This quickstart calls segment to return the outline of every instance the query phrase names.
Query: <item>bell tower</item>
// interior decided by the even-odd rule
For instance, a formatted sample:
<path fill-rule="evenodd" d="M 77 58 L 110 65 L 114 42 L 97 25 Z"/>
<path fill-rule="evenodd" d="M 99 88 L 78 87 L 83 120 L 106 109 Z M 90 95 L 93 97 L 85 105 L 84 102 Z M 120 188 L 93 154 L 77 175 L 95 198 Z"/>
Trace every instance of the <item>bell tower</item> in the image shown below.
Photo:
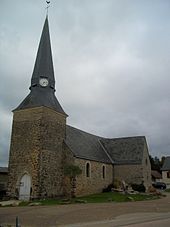
<path fill-rule="evenodd" d="M 62 108 L 55 95 L 55 81 L 50 40 L 48 17 L 46 17 L 41 36 L 36 59 L 31 81 L 30 92 L 26 98 L 21 103 L 13 112 L 13 122 L 11 140 L 9 162 L 9 171 L 8 194 L 11 197 L 16 197 L 22 200 L 28 200 L 31 198 L 37 198 L 57 196 L 62 195 L 63 191 L 62 184 L 63 179 L 62 162 L 62 156 L 63 144 L 66 134 L 66 119 L 67 115 Z"/>

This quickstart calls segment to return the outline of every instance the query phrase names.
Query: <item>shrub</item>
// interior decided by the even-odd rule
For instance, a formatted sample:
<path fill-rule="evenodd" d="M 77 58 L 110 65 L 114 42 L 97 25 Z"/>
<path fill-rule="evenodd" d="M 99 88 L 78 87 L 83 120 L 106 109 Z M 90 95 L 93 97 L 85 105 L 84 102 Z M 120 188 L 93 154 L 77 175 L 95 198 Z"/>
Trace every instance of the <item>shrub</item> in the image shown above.
<path fill-rule="evenodd" d="M 121 180 L 120 180 L 116 178 L 115 180 L 114 178 L 114 188 L 117 189 L 121 188 Z"/>
<path fill-rule="evenodd" d="M 144 187 L 143 183 L 139 184 L 132 184 L 131 186 L 134 191 L 143 192 L 147 191 L 146 190 L 145 185 Z"/>
<path fill-rule="evenodd" d="M 155 189 L 152 185 L 148 187 L 148 192 L 151 193 L 156 193 L 157 189 L 156 191 L 156 187 Z"/>
<path fill-rule="evenodd" d="M 82 171 L 79 166 L 73 165 L 65 165 L 64 168 L 64 175 L 69 177 L 70 178 L 71 188 L 71 197 L 74 198 L 76 193 L 75 190 L 76 192 L 76 177 L 82 173 Z"/>
<path fill-rule="evenodd" d="M 102 192 L 111 192 L 114 187 L 114 185 L 113 184 L 109 184 L 107 187 L 102 190 Z"/>

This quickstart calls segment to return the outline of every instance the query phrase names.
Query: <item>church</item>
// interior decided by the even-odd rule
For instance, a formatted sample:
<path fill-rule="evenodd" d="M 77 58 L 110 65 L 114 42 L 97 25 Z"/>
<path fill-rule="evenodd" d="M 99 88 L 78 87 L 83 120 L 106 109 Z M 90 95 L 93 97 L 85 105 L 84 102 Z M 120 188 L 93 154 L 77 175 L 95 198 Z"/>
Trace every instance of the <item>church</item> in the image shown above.
<path fill-rule="evenodd" d="M 9 158 L 8 195 L 12 198 L 17 198 L 23 200 L 27 200 L 37 198 L 54 197 L 67 195 L 70 190 L 70 183 L 65 179 L 64 170 L 64 166 L 69 165 L 74 165 L 79 167 L 82 171 L 80 175 L 76 177 L 76 195 L 78 196 L 102 192 L 102 190 L 117 179 L 124 181 L 129 184 L 135 183 L 139 184 L 143 182 L 147 188 L 151 183 L 151 169 L 147 144 L 145 136 L 141 136 L 122 138 L 104 138 L 67 125 L 66 121 L 68 116 L 63 109 L 55 95 L 55 81 L 49 31 L 48 16 L 47 16 L 44 23 L 32 76 L 31 81 L 30 92 L 28 95 L 13 112 L 13 120 Z"/>

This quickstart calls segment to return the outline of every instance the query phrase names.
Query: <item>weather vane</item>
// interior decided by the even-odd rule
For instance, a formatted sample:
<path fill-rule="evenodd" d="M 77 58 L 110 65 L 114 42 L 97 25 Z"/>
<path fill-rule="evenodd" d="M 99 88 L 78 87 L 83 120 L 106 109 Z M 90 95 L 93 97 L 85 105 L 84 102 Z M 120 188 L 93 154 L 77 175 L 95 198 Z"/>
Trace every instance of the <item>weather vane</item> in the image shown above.
<path fill-rule="evenodd" d="M 47 5 L 46 7 L 47 13 L 47 17 L 48 15 L 48 9 L 50 6 L 50 1 L 46 1 Z"/>

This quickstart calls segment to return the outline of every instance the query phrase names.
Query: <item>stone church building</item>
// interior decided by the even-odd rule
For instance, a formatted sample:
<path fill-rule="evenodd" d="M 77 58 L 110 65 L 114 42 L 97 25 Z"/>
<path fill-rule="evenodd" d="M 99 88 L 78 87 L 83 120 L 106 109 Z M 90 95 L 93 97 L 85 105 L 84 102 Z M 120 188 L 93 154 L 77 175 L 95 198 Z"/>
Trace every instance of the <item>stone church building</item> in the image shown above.
<path fill-rule="evenodd" d="M 79 166 L 82 172 L 76 179 L 76 195 L 83 195 L 101 192 L 103 188 L 114 182 L 115 179 L 123 180 L 127 183 L 139 183 L 144 182 L 145 186 L 151 185 L 151 170 L 146 139 L 142 136 L 123 138 L 110 139 L 90 134 L 66 124 L 67 115 L 62 108 L 55 95 L 55 81 L 52 56 L 49 31 L 48 17 L 46 17 L 40 41 L 35 64 L 31 80 L 30 92 L 20 105 L 13 111 L 13 121 L 10 150 L 9 163 L 8 196 L 12 197 L 17 197 L 20 199 L 27 200 L 31 198 L 35 198 L 61 196 L 69 193 L 70 187 L 69 182 L 65 180 L 64 171 L 64 166 L 72 164 Z"/>

